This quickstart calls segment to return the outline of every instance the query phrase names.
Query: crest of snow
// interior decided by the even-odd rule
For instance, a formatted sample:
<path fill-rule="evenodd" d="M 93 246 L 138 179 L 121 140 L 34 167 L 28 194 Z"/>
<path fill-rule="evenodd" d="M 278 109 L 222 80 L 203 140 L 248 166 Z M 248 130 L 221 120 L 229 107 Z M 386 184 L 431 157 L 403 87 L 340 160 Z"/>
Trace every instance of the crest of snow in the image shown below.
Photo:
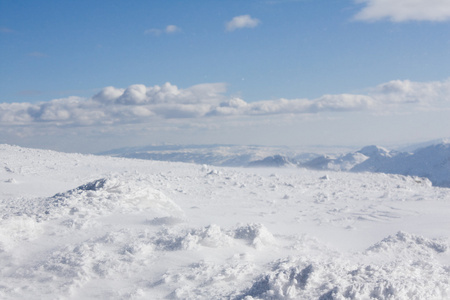
<path fill-rule="evenodd" d="M 158 250 L 165 251 L 169 251 L 190 250 L 195 249 L 199 246 L 203 246 L 213 248 L 228 246 L 232 244 L 233 242 L 231 235 L 225 231 L 224 231 L 218 226 L 212 223 L 212 225 L 199 229 L 190 230 L 180 235 L 179 233 L 166 228 L 159 232 L 158 237 L 154 242 Z"/>
<path fill-rule="evenodd" d="M 417 236 L 413 235 L 403 232 L 398 232 L 396 235 L 387 237 L 380 242 L 368 248 L 366 253 L 397 253 L 397 255 L 402 255 L 405 259 L 411 256 L 411 252 L 414 252 L 414 255 L 421 254 L 424 256 L 431 256 L 436 253 L 443 253 L 447 251 L 449 247 L 448 243 L 444 241 L 434 240 L 428 239 L 421 236 Z"/>
<path fill-rule="evenodd" d="M 66 210 L 70 208 L 69 213 L 79 212 L 87 209 L 95 211 L 102 215 L 105 211 L 115 211 L 150 210 L 162 215 L 182 215 L 182 210 L 172 201 L 159 191 L 152 188 L 150 182 L 138 177 L 133 179 L 119 176 L 113 176 L 108 178 L 104 178 L 90 182 L 70 191 L 64 193 L 58 194 L 47 200 L 46 206 L 49 207 L 45 214 L 52 214 L 52 211 L 64 208 Z"/>
<path fill-rule="evenodd" d="M 237 227 L 234 232 L 234 237 L 237 239 L 243 239 L 256 248 L 259 249 L 265 246 L 274 244 L 275 240 L 273 236 L 267 229 L 264 225 L 260 224 L 247 224 L 249 225 Z"/>

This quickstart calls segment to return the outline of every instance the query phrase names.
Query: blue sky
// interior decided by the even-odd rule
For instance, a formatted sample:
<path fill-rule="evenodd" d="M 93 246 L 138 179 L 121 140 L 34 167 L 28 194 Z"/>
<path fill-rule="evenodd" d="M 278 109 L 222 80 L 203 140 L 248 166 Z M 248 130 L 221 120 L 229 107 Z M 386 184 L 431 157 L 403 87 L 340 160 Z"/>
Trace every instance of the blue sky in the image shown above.
<path fill-rule="evenodd" d="M 369 143 L 400 143 L 449 136 L 450 46 L 450 2 L 446 0 L 359 0 L 159 1 L 20 1 L 0 0 L 0 124 L 0 142 L 69 150 L 78 147 L 77 151 L 96 151 L 125 144 L 174 143 L 344 144 L 363 145 Z M 368 131 L 361 130 L 361 121 L 374 128 Z M 105 96 L 105 87 L 115 87 L 108 90 L 115 96 Z M 419 133 L 408 135 L 408 127 Z"/>

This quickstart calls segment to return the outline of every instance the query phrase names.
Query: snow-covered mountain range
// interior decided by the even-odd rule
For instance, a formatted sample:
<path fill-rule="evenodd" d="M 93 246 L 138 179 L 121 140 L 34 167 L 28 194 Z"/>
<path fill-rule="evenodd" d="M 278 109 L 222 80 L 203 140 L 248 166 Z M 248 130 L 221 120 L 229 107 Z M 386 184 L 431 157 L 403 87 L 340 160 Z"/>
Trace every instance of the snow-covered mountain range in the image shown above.
<path fill-rule="evenodd" d="M 420 181 L 408 176 L 373 173 L 336 172 L 299 168 L 240 168 L 62 153 L 4 145 L 0 145 L 0 299 L 345 299 L 450 299 L 450 217 L 450 189 L 430 186 L 429 181 Z M 284 161 L 276 156 L 270 162 Z"/>
<path fill-rule="evenodd" d="M 294 163 L 311 159 L 330 149 L 319 148 L 295 149 L 286 147 L 248 146 L 224 145 L 165 145 L 163 146 L 149 146 L 117 149 L 105 152 L 99 153 L 99 155 L 106 155 L 118 157 L 132 158 L 164 161 L 183 162 L 212 165 L 217 166 L 240 167 L 258 164 L 261 165 L 261 161 L 267 158 L 266 162 L 270 165 L 274 165 L 270 158 L 274 156 L 282 156 L 284 160 Z M 343 151 L 342 147 L 331 150 L 334 151 Z"/>
<path fill-rule="evenodd" d="M 184 146 L 154 146 L 120 149 L 102 153 L 100 154 L 120 157 L 167 161 L 186 162 L 219 166 L 246 167 L 272 167 L 297 166 L 305 168 L 319 170 L 365 172 L 374 172 L 415 176 L 428 178 L 435 186 L 450 187 L 450 142 L 446 139 L 403 148 L 413 150 L 409 152 L 390 150 L 376 146 L 368 146 L 356 151 L 350 151 L 344 154 L 334 154 L 342 153 L 343 149 L 315 149 L 321 152 L 304 151 L 306 149 L 296 149 L 280 147 L 242 146 L 218 145 L 202 146 L 198 145 Z M 327 153 L 323 154 L 324 150 L 328 150 Z"/>
<path fill-rule="evenodd" d="M 417 149 L 413 153 L 405 152 L 390 151 L 381 147 L 371 146 L 365 147 L 358 151 L 335 157 L 325 156 L 320 156 L 314 159 L 300 165 L 311 169 L 361 172 L 375 172 L 393 174 L 399 174 L 412 176 L 425 177 L 429 179 L 435 186 L 450 187 L 450 143 L 441 143 Z"/>

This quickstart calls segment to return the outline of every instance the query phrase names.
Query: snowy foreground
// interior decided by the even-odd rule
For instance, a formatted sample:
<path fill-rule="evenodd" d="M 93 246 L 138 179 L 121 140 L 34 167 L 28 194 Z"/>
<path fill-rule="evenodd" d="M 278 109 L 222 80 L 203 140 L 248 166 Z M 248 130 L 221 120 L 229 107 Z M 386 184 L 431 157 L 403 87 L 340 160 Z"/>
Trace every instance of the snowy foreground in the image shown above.
<path fill-rule="evenodd" d="M 432 187 L 428 180 L 397 175 L 312 171 L 296 168 L 268 169 L 221 168 L 187 164 L 68 154 L 0 145 L 0 299 L 347 299 L 450 299 L 450 189 Z"/>

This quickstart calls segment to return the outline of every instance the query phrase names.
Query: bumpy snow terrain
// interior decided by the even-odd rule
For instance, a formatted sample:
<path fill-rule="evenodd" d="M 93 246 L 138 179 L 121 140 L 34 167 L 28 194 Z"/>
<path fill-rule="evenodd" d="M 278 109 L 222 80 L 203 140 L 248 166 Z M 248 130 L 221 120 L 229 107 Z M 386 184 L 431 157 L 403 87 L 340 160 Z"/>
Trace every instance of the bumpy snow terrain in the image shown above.
<path fill-rule="evenodd" d="M 295 167 L 279 168 L 224 168 L 192 164 L 70 154 L 0 145 L 0 299 L 323 299 L 450 299 L 450 189 L 433 187 L 428 179 L 376 173 L 354 173 L 307 170 Z"/>

